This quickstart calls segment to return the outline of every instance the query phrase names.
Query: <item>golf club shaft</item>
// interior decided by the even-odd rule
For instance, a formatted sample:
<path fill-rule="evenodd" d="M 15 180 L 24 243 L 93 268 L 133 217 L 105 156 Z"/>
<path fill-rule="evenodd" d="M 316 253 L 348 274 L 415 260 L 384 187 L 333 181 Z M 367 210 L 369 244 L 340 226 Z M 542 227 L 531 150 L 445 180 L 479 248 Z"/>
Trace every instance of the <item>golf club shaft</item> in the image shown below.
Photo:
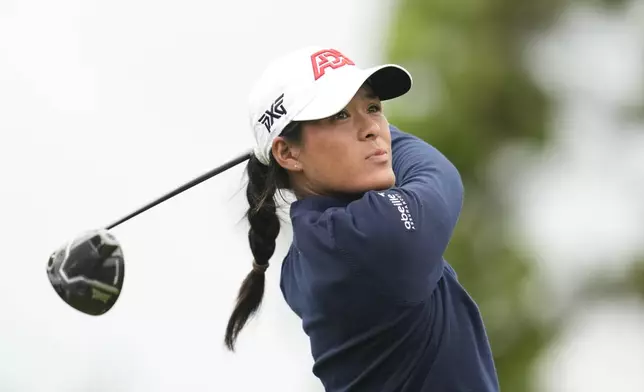
<path fill-rule="evenodd" d="M 251 155 L 251 152 L 247 152 L 208 172 L 192 180 L 170 192 L 142 207 L 130 214 L 105 227 L 106 230 L 111 229 L 142 213 L 151 208 L 207 180 L 249 159 Z"/>

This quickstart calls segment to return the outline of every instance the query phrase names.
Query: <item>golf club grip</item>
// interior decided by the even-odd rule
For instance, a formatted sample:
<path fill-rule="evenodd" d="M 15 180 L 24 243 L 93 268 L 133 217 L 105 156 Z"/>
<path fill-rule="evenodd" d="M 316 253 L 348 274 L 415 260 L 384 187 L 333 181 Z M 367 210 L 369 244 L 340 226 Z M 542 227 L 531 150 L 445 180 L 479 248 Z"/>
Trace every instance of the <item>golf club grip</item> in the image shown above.
<path fill-rule="evenodd" d="M 132 213 L 105 227 L 107 231 L 159 204 L 215 176 L 249 159 L 250 159 L 252 152 L 247 152 L 204 174 L 192 180 L 170 192 L 142 207 Z"/>

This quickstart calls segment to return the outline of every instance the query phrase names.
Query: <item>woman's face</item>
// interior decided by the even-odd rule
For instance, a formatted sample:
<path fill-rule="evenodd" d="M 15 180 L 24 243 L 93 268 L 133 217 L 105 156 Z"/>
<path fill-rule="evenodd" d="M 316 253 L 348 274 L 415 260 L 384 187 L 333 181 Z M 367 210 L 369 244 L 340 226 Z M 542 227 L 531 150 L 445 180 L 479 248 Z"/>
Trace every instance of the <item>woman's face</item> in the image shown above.
<path fill-rule="evenodd" d="M 321 195 L 357 194 L 372 190 L 380 190 L 392 187 L 395 182 L 395 176 L 392 169 L 391 140 L 388 121 L 383 114 L 381 103 L 368 86 L 363 86 L 344 109 L 335 115 L 325 119 L 307 122 L 302 125 L 302 136 L 300 145 L 288 147 L 291 158 L 290 162 L 278 158 L 278 162 L 289 170 L 291 175 L 291 184 L 297 193 L 304 195 L 316 194 Z"/>

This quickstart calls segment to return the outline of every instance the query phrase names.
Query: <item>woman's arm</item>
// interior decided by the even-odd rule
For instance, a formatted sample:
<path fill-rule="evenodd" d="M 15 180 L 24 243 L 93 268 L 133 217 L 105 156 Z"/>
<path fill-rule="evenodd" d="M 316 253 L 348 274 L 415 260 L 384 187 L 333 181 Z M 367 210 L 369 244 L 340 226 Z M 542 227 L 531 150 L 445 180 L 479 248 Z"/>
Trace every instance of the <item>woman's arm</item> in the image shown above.
<path fill-rule="evenodd" d="M 463 197 L 463 185 L 458 171 L 442 153 L 419 138 L 391 127 L 392 141 L 393 168 L 397 178 L 395 187 L 384 191 L 371 191 L 364 194 L 361 198 L 341 207 L 328 205 L 326 210 L 299 222 L 294 219 L 294 230 L 311 231 L 316 240 L 308 243 L 335 249 L 356 261 L 357 266 L 379 281 L 381 287 L 396 298 L 405 302 L 416 302 L 427 298 L 442 275 L 443 268 L 442 257 L 450 240 L 461 210 Z"/>

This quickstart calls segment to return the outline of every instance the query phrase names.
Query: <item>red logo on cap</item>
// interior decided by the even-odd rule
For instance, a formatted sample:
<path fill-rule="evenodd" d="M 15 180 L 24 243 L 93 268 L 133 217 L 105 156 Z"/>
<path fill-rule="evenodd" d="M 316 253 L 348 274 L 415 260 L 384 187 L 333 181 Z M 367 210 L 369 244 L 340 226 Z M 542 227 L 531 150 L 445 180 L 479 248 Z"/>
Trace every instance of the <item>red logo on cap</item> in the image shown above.
<path fill-rule="evenodd" d="M 311 57 L 315 81 L 324 75 L 327 68 L 336 69 L 346 65 L 355 65 L 354 62 L 335 49 L 327 49 L 316 52 Z"/>

